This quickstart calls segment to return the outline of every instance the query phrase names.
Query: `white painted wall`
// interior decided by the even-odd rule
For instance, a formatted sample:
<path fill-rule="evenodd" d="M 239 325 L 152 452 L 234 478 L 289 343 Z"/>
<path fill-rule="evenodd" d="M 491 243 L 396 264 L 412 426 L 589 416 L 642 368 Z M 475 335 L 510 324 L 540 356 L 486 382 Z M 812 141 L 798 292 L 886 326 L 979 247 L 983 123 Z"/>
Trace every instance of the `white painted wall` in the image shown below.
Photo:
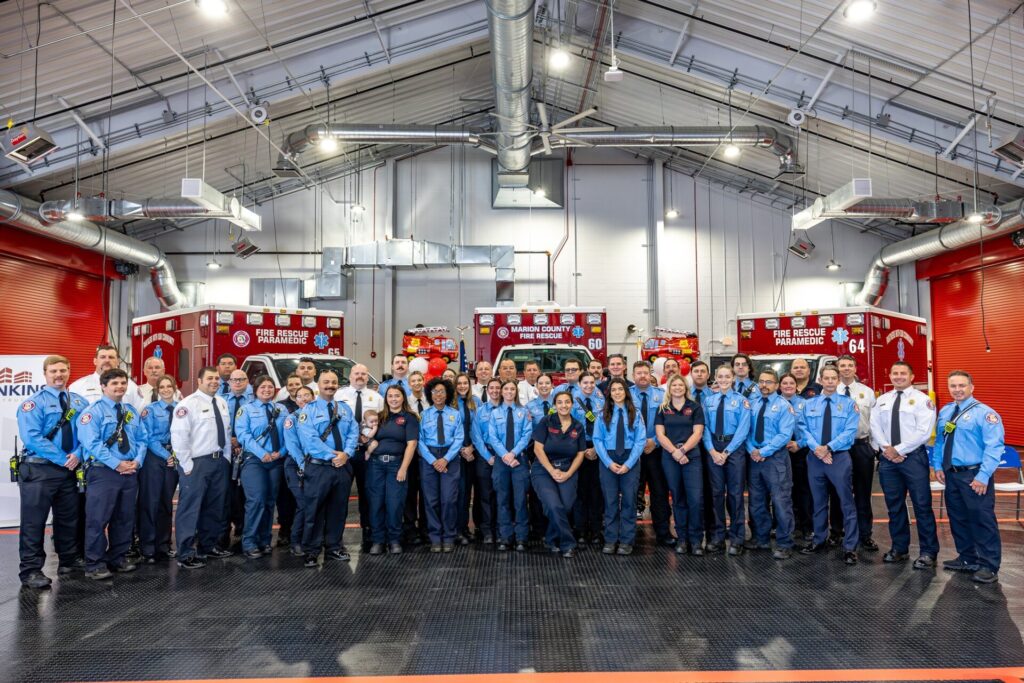
<path fill-rule="evenodd" d="M 653 165 L 614 150 L 582 151 L 568 171 L 566 210 L 496 210 L 490 208 L 490 155 L 470 149 L 463 155 L 441 149 L 397 162 L 394 166 L 363 172 L 360 189 L 351 177 L 329 185 L 334 200 L 347 201 L 357 196 L 370 210 L 360 217 L 321 192 L 295 193 L 259 208 L 265 229 L 251 238 L 265 251 L 318 251 L 322 247 L 361 243 L 389 235 L 444 242 L 454 239 L 469 244 L 513 244 L 518 251 L 554 251 L 566 240 L 554 267 L 555 300 L 563 304 L 604 305 L 609 312 L 609 346 L 635 356 L 635 336 L 626 335 L 627 324 L 648 328 L 648 244 L 653 217 L 661 217 Z M 747 197 L 677 173 L 667 173 L 672 199 L 681 216 L 665 222 L 657 257 L 664 289 L 660 297 L 660 325 L 698 330 L 705 350 L 722 350 L 713 340 L 735 335 L 736 313 L 840 305 L 839 281 L 861 279 L 882 240 L 847 226 L 835 226 L 836 258 L 844 267 L 835 274 L 823 268 L 833 251 L 827 222 L 810 231 L 817 250 L 808 262 L 786 255 L 790 237 L 789 214 L 767 208 Z M 346 353 L 368 362 L 374 372 L 382 372 L 403 328 L 417 324 L 458 326 L 471 324 L 474 307 L 494 305 L 494 271 L 486 266 L 402 271 L 356 271 L 347 301 L 321 305 L 346 312 Z M 318 256 L 302 255 L 276 257 L 260 254 L 244 262 L 224 255 L 222 271 L 207 271 L 207 256 L 171 256 L 180 280 L 205 280 L 207 302 L 247 304 L 251 277 L 312 277 L 319 268 Z M 546 258 L 538 255 L 517 255 L 516 302 L 546 299 Z M 883 306 L 917 312 L 917 289 L 911 265 L 891 286 Z M 212 242 L 202 226 L 159 238 L 156 243 L 167 252 L 208 250 Z M 158 310 L 146 279 L 140 278 L 135 287 L 135 308 L 140 316 Z M 219 227 L 218 249 L 228 249 L 224 226 Z M 393 312 L 393 329 L 385 326 Z"/>

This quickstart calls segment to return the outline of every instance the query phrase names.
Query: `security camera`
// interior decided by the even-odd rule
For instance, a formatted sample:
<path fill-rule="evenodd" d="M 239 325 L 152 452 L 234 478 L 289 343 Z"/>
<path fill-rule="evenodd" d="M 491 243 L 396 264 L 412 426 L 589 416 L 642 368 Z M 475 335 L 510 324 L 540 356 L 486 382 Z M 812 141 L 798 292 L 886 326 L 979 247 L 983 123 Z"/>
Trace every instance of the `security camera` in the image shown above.
<path fill-rule="evenodd" d="M 252 122 L 258 125 L 265 123 L 269 118 L 269 111 L 268 104 L 265 102 L 252 106 L 249 110 L 249 116 Z"/>
<path fill-rule="evenodd" d="M 804 110 L 798 109 L 793 109 L 788 113 L 787 122 L 792 126 L 798 128 L 806 122 L 807 114 Z"/>

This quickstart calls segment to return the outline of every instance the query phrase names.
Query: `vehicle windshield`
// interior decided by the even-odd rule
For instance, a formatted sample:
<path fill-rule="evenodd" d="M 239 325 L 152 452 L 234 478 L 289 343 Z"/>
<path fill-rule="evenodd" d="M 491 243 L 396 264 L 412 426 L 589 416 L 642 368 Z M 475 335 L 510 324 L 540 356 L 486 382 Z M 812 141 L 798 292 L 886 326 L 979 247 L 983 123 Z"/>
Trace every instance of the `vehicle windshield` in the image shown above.
<path fill-rule="evenodd" d="M 501 355 L 501 359 L 511 359 L 516 363 L 517 373 L 523 373 L 525 362 L 535 360 L 540 363 L 541 372 L 545 374 L 561 373 L 565 362 L 570 359 L 578 360 L 583 368 L 587 367 L 590 359 L 584 351 L 576 349 L 556 348 L 527 348 L 523 349 L 513 349 L 504 351 Z"/>
<path fill-rule="evenodd" d="M 795 359 L 782 359 L 778 358 L 768 359 L 755 359 L 753 361 L 756 372 L 750 376 L 757 377 L 761 370 L 766 368 L 774 370 L 780 377 L 784 374 L 791 372 L 791 365 Z M 810 368 L 810 378 L 818 378 L 818 359 L 806 359 Z"/>
<path fill-rule="evenodd" d="M 336 359 L 313 359 L 316 367 L 316 377 L 318 378 L 321 372 L 328 369 L 335 372 L 339 378 L 339 387 L 349 386 L 349 372 L 355 364 L 352 360 L 340 357 Z M 283 380 L 295 372 L 299 362 L 299 357 L 292 358 L 276 359 L 273 362 L 276 373 Z M 371 375 L 368 384 L 374 386 L 378 385 L 378 380 Z"/>

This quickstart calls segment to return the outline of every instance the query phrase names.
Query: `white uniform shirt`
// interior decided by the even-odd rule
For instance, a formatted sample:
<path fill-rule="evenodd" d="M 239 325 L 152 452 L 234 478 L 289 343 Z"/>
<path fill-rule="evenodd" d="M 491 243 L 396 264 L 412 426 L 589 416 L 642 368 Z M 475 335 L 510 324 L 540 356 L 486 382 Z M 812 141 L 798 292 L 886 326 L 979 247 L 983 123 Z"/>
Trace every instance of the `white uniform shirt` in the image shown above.
<path fill-rule="evenodd" d="M 286 388 L 281 388 L 277 394 L 275 398 L 275 402 L 284 400 L 290 397 L 290 396 Z M 318 386 L 316 382 L 311 382 L 304 386 L 310 388 L 313 392 L 314 398 L 318 397 Z"/>
<path fill-rule="evenodd" d="M 363 412 L 371 409 L 380 412 L 384 407 L 384 401 L 380 394 L 373 390 L 368 388 L 358 390 L 352 386 L 348 386 L 338 390 L 335 397 L 339 401 L 343 402 L 349 406 L 355 416 L 357 392 L 361 390 Z"/>
<path fill-rule="evenodd" d="M 220 395 L 211 397 L 200 391 L 183 399 L 176 407 L 170 430 L 172 449 L 184 472 L 189 475 L 194 465 L 192 459 L 197 456 L 209 455 L 221 449 L 223 458 L 229 458 L 231 453 L 230 420 L 227 404 Z M 213 410 L 220 410 L 225 436 L 225 445 L 222 450 L 218 444 L 218 432 Z"/>
<path fill-rule="evenodd" d="M 138 387 L 142 398 L 142 405 L 147 406 L 159 399 L 158 393 L 154 387 L 147 382 Z M 179 403 L 183 397 L 180 391 L 176 389 L 172 400 Z"/>
<path fill-rule="evenodd" d="M 100 383 L 100 377 L 98 373 L 93 373 L 77 380 L 68 387 L 68 391 L 81 395 L 91 405 L 103 397 L 102 385 Z M 122 401 L 133 406 L 139 415 L 145 405 L 142 394 L 137 384 L 129 378 L 127 390 Z"/>
<path fill-rule="evenodd" d="M 856 439 L 869 439 L 871 434 L 870 419 L 871 413 L 876 404 L 875 392 L 865 384 L 855 381 L 848 386 L 841 381 L 837 388 L 837 393 L 849 396 L 857 405 L 859 412 L 859 421 L 856 435 Z"/>
<path fill-rule="evenodd" d="M 418 402 L 411 392 L 407 396 L 409 404 L 413 412 L 418 415 L 422 413 L 422 411 L 431 406 L 431 403 L 424 390 L 419 400 L 423 403 Z"/>
<path fill-rule="evenodd" d="M 912 387 L 902 391 L 902 396 L 899 409 L 899 420 L 901 443 L 891 444 L 891 425 L 893 408 L 897 397 L 897 391 L 893 390 L 879 397 L 871 415 L 871 437 L 877 449 L 892 444 L 901 455 L 906 455 L 927 443 L 931 436 L 936 422 L 935 406 L 927 395 Z"/>
<path fill-rule="evenodd" d="M 538 397 L 539 393 L 535 385 L 531 385 L 525 379 L 518 382 L 518 387 L 520 404 L 525 406 L 532 400 Z"/>
<path fill-rule="evenodd" d="M 478 404 L 483 401 L 483 398 L 485 390 L 485 385 L 477 383 L 473 383 L 471 387 L 471 391 L 476 399 Z"/>

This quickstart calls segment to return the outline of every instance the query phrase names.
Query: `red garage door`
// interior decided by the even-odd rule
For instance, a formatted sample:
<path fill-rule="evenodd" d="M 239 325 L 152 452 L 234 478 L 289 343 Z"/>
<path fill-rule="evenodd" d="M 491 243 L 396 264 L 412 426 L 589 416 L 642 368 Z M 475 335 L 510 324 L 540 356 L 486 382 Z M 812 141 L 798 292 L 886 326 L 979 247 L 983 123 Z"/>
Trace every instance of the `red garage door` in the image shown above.
<path fill-rule="evenodd" d="M 111 262 L 104 264 L 98 255 L 74 248 L 5 226 L 0 226 L 0 291 L 2 295 L 2 314 L 0 318 L 0 354 L 25 355 L 56 353 L 67 356 L 72 364 L 72 377 L 76 378 L 92 371 L 92 360 L 97 345 L 107 340 L 104 310 L 108 297 Z M 101 274 L 105 265 L 108 270 L 108 277 L 105 281 Z"/>
<path fill-rule="evenodd" d="M 930 288 L 933 323 L 933 352 L 935 386 L 941 406 L 951 400 L 946 387 L 946 377 L 953 369 L 964 369 L 973 375 L 978 399 L 998 410 L 1004 421 L 1007 443 L 1024 444 L 1024 411 L 1020 407 L 1017 372 L 1020 362 L 1024 309 L 1021 305 L 1021 294 L 1024 284 L 1024 254 L 1015 250 L 998 249 L 999 245 L 985 246 L 984 295 L 982 300 L 982 270 L 966 260 L 946 265 L 968 268 L 941 275 L 933 269 Z M 985 330 L 991 351 L 987 352 L 982 328 L 981 301 L 984 300 Z M 977 258 L 979 250 L 975 247 L 966 253 Z M 990 265 L 990 257 L 1001 260 Z"/>

